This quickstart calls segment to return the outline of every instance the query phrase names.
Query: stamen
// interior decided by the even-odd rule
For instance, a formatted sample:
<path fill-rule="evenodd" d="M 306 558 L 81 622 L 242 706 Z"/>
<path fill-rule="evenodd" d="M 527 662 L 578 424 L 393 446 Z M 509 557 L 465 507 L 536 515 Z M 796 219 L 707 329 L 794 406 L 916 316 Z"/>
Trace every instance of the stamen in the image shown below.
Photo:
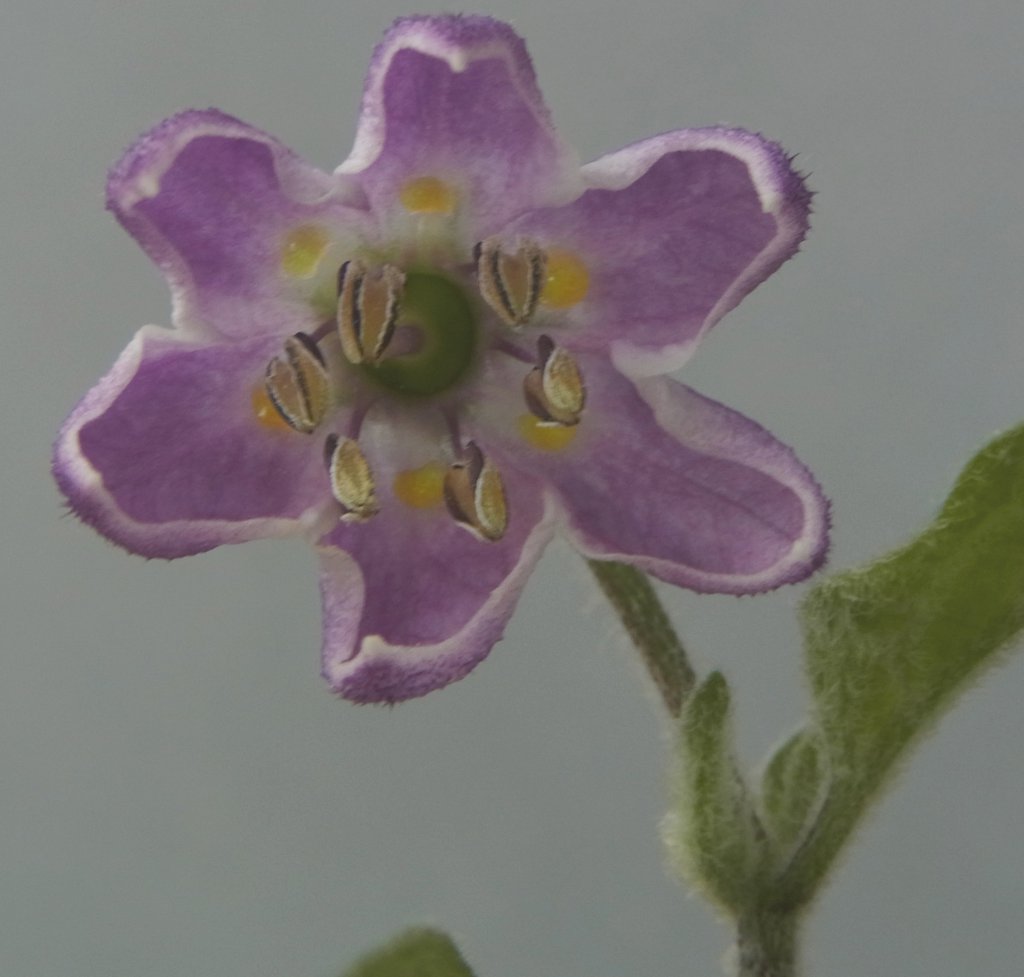
<path fill-rule="evenodd" d="M 404 208 L 412 213 L 431 214 L 449 214 L 454 212 L 458 196 L 453 188 L 438 178 L 431 176 L 424 176 L 407 181 L 399 190 L 399 198 Z"/>
<path fill-rule="evenodd" d="M 559 347 L 547 336 L 541 336 L 538 341 L 538 365 L 524 378 L 523 387 L 526 402 L 531 412 L 543 422 L 569 426 L 573 426 L 579 423 L 585 405 L 586 395 L 582 377 L 576 362 L 569 353 Z"/>
<path fill-rule="evenodd" d="M 508 509 L 503 483 L 499 474 L 485 458 L 482 452 L 473 441 L 466 445 L 464 459 L 453 464 L 447 471 L 444 481 L 444 494 L 446 505 L 452 517 L 482 540 L 494 542 L 500 540 L 506 532 L 508 524 Z"/>
<path fill-rule="evenodd" d="M 474 247 L 478 285 L 482 296 L 494 311 L 510 326 L 521 326 L 531 319 L 535 311 L 546 276 L 546 255 L 533 241 L 523 241 L 512 255 L 502 252 L 498 239 L 488 239 Z"/>
<path fill-rule="evenodd" d="M 571 444 L 579 431 L 579 427 L 569 427 L 543 422 L 532 414 L 522 414 L 518 421 L 518 428 L 520 436 L 534 447 L 547 452 L 557 452 L 565 449 Z"/>
<path fill-rule="evenodd" d="M 303 225 L 291 231 L 285 239 L 281 252 L 281 267 L 286 274 L 293 278 L 308 279 L 316 274 L 321 259 L 330 244 L 330 237 L 324 229 L 316 225 Z"/>
<path fill-rule="evenodd" d="M 368 363 L 374 364 L 379 361 L 393 336 L 398 316 L 405 275 L 391 264 L 368 270 L 361 261 L 353 259 L 344 263 L 339 270 L 338 289 L 337 325 L 343 351 L 347 359 L 354 364 Z"/>
<path fill-rule="evenodd" d="M 268 365 L 265 374 L 265 390 L 268 398 L 282 419 L 294 430 L 308 434 L 313 432 L 323 419 L 330 407 L 332 393 L 329 375 L 321 352 L 309 335 L 299 332 L 284 341 L 284 356 L 275 356 Z"/>
<path fill-rule="evenodd" d="M 393 482 L 393 490 L 396 497 L 408 506 L 419 509 L 431 508 L 440 504 L 444 499 L 445 468 L 437 462 L 430 462 L 418 468 L 397 472 Z"/>
<path fill-rule="evenodd" d="M 375 492 L 375 482 L 369 465 L 361 449 L 355 440 L 332 434 L 325 440 L 325 461 L 329 475 L 332 494 L 345 511 L 341 519 L 348 521 L 365 521 L 377 513 L 378 507 Z"/>
<path fill-rule="evenodd" d="M 542 303 L 552 308 L 567 308 L 582 302 L 589 290 L 589 271 L 583 261 L 574 253 L 563 249 L 554 248 L 546 251 L 547 265 L 547 273 L 540 297 Z"/>
<path fill-rule="evenodd" d="M 520 362 L 532 364 L 536 362 L 536 357 L 526 350 L 521 348 L 516 344 L 507 340 L 502 336 L 494 336 L 491 340 L 491 348 L 499 352 L 503 353 Z"/>

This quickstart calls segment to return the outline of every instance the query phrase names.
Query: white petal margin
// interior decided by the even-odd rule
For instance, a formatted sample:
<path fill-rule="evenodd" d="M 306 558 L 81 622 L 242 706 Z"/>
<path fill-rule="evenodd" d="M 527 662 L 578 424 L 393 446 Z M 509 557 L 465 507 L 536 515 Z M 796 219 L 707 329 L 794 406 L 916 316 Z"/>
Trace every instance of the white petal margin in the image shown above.
<path fill-rule="evenodd" d="M 111 172 L 108 189 L 110 205 L 116 210 L 127 212 L 142 200 L 157 196 L 164 176 L 187 146 L 194 140 L 208 136 L 262 143 L 271 150 L 283 191 L 299 203 L 319 204 L 329 197 L 339 195 L 340 187 L 330 176 L 310 166 L 268 134 L 218 110 L 186 110 L 167 119 L 143 135 Z"/>
<path fill-rule="evenodd" d="M 638 348 L 624 339 L 614 341 L 610 355 L 617 368 L 634 378 L 664 374 L 678 370 L 689 360 L 702 336 L 743 298 L 797 251 L 809 228 L 810 194 L 786 153 L 779 145 L 745 130 L 720 127 L 675 130 L 641 141 L 604 156 L 583 166 L 582 174 L 587 187 L 593 189 L 619 190 L 633 183 L 665 154 L 681 151 L 719 151 L 735 157 L 746 165 L 764 212 L 775 219 L 777 234 L 737 278 L 711 311 L 697 337 L 656 350 Z"/>
<path fill-rule="evenodd" d="M 332 217 L 332 210 L 343 212 L 349 223 L 355 224 L 360 217 L 357 209 L 363 205 L 361 192 L 352 181 L 317 170 L 270 135 L 216 109 L 183 111 L 166 119 L 138 138 L 109 172 L 107 183 L 107 206 L 167 278 L 174 299 L 176 327 L 193 338 L 215 340 L 219 337 L 216 324 L 204 321 L 194 308 L 197 298 L 188 255 L 182 255 L 165 235 L 138 207 L 141 202 L 158 196 L 166 175 L 189 145 L 196 140 L 211 137 L 266 145 L 271 154 L 275 174 L 280 184 L 282 198 L 297 207 L 313 209 L 309 219 Z"/>
<path fill-rule="evenodd" d="M 420 696 L 461 679 L 481 661 L 501 638 L 527 580 L 553 534 L 555 521 L 552 503 L 546 502 L 542 518 L 528 535 L 515 565 L 499 587 L 460 630 L 442 642 L 426 645 L 392 645 L 376 633 L 359 637 L 365 595 L 362 573 L 356 560 L 336 547 L 318 546 L 323 619 L 322 674 L 334 692 L 354 702 L 389 704 Z"/>
<path fill-rule="evenodd" d="M 80 433 L 88 423 L 105 413 L 135 376 L 142 361 L 146 342 L 191 345 L 192 341 L 176 332 L 151 324 L 139 330 L 108 372 L 74 409 L 65 422 L 55 443 L 53 457 L 53 474 L 74 513 L 109 539 L 130 552 L 149 558 L 171 559 L 209 550 L 219 545 L 272 537 L 303 536 L 315 537 L 322 531 L 324 519 L 331 509 L 328 499 L 323 505 L 307 509 L 297 518 L 263 518 L 240 521 L 204 520 L 180 520 L 157 523 L 139 522 L 123 511 L 108 491 L 101 475 L 81 452 Z"/>
<path fill-rule="evenodd" d="M 545 202 L 550 205 L 571 200 L 581 192 L 577 153 L 557 134 L 538 86 L 532 64 L 523 41 L 507 24 L 480 16 L 446 15 L 402 17 L 389 30 L 375 51 L 368 70 L 354 144 L 350 156 L 334 171 L 339 175 L 359 174 L 377 160 L 384 146 L 387 126 L 383 89 L 393 58 L 402 51 L 409 50 L 444 61 L 453 73 L 462 73 L 474 62 L 494 59 L 506 62 L 511 82 L 541 128 L 548 131 L 557 144 L 564 163 L 560 176 L 564 185 L 545 187 Z"/>
<path fill-rule="evenodd" d="M 803 507 L 803 532 L 775 563 L 754 574 L 720 574 L 703 569 L 697 570 L 668 560 L 626 552 L 613 552 L 587 538 L 587 532 L 570 524 L 564 530 L 578 550 L 589 558 L 629 563 L 667 582 L 706 593 L 754 594 L 805 579 L 825 562 L 829 545 L 830 505 L 819 484 L 790 448 L 745 416 L 665 377 L 636 382 L 636 390 L 652 409 L 658 426 L 677 441 L 710 457 L 739 462 L 764 473 L 793 492 Z"/>

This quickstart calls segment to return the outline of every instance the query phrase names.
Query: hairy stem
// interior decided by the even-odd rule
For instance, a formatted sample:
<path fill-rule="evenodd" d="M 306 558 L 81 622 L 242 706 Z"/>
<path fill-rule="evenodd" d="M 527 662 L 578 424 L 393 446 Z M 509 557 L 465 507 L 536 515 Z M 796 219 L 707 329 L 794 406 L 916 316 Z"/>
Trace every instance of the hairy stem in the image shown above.
<path fill-rule="evenodd" d="M 684 650 L 651 583 L 643 573 L 630 566 L 608 561 L 587 561 L 603 591 L 618 614 L 629 636 L 637 648 L 671 715 L 678 718 L 685 700 L 695 685 L 696 677 Z"/>
<path fill-rule="evenodd" d="M 739 918 L 737 925 L 737 977 L 798 977 L 796 932 L 797 926 L 797 914 L 780 913 L 753 909 Z"/>

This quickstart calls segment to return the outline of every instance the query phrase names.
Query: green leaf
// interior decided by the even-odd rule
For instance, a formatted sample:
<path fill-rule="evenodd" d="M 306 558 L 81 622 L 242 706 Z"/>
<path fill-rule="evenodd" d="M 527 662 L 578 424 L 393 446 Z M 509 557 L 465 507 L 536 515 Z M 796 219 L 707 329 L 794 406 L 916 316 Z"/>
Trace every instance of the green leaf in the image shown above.
<path fill-rule="evenodd" d="M 763 834 L 734 758 L 729 687 L 722 675 L 716 672 L 709 676 L 686 703 L 681 717 L 678 762 L 675 775 L 675 804 L 665 824 L 664 837 L 679 873 L 721 907 L 737 915 L 751 903 L 763 868 Z"/>
<path fill-rule="evenodd" d="M 787 855 L 810 827 L 824 800 L 827 786 L 827 763 L 820 734 L 813 729 L 801 729 L 777 749 L 766 766 L 762 780 L 762 807 L 765 825 L 777 851 Z"/>
<path fill-rule="evenodd" d="M 473 977 L 472 972 L 449 937 L 443 933 L 432 929 L 410 929 L 385 946 L 367 955 L 346 971 L 345 977 Z"/>
<path fill-rule="evenodd" d="M 839 851 L 911 742 L 932 724 L 1024 628 L 1024 429 L 1023 425 L 996 438 L 967 465 L 933 525 L 911 543 L 864 568 L 842 573 L 815 587 L 802 608 L 809 675 L 816 703 L 817 721 L 831 774 L 831 784 L 817 824 L 797 853 L 778 890 L 780 897 L 798 905 L 811 898 Z"/>

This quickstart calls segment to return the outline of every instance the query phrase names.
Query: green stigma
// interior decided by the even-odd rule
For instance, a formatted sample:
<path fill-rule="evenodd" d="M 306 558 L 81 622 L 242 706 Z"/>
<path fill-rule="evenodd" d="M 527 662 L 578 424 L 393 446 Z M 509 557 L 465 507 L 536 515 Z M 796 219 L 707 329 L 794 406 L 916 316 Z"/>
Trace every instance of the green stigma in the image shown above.
<path fill-rule="evenodd" d="M 437 395 L 453 387 L 465 376 L 473 363 L 477 340 L 477 325 L 473 309 L 463 290 L 451 280 L 435 273 L 413 271 L 406 273 L 394 338 L 386 355 L 374 362 L 363 362 L 366 373 L 377 383 L 397 393 L 419 397 Z"/>

